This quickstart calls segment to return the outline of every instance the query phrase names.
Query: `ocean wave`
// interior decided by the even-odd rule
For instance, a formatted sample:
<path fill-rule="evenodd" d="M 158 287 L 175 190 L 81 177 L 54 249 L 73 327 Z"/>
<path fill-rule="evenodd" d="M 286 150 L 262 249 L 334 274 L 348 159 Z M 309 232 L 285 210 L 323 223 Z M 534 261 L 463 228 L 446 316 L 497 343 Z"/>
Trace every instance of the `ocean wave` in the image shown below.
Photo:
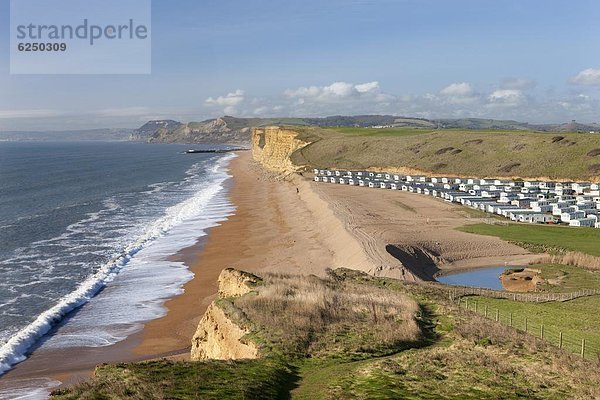
<path fill-rule="evenodd" d="M 145 231 L 134 240 L 125 246 L 119 255 L 103 265 L 92 275 L 83 281 L 76 289 L 60 299 L 54 306 L 40 314 L 34 321 L 12 336 L 0 349 L 0 375 L 9 370 L 13 365 L 26 359 L 26 355 L 31 346 L 46 334 L 70 313 L 88 302 L 103 289 L 128 265 L 135 255 L 158 239 L 166 235 L 175 227 L 192 218 L 198 216 L 205 208 L 209 207 L 212 199 L 223 190 L 223 183 L 228 177 L 223 167 L 233 158 L 234 154 L 228 154 L 219 159 L 210 170 L 207 181 L 203 181 L 203 187 L 197 191 L 195 195 L 167 209 L 162 217 L 146 227 Z M 191 177 L 197 171 L 191 171 L 187 179 Z M 95 219 L 97 215 L 90 215 L 91 219 Z M 103 339 L 103 343 L 110 342 Z"/>

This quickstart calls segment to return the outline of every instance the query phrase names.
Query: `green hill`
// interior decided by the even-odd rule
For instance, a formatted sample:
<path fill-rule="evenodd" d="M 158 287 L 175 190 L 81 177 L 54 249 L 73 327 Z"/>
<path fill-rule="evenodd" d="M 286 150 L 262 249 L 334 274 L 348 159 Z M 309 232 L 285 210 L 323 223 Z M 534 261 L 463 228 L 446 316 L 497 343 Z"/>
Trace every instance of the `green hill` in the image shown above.
<path fill-rule="evenodd" d="M 484 131 L 471 131 L 454 129 L 440 130 L 404 128 L 375 129 L 371 128 L 340 128 L 336 129 L 313 129 L 309 131 L 313 142 L 292 156 L 295 164 L 321 168 L 360 169 L 371 168 L 385 170 L 423 171 L 435 174 L 482 177 L 519 177 L 526 178 L 545 177 L 553 179 L 600 181 L 600 135 L 585 133 L 544 133 L 490 130 Z"/>

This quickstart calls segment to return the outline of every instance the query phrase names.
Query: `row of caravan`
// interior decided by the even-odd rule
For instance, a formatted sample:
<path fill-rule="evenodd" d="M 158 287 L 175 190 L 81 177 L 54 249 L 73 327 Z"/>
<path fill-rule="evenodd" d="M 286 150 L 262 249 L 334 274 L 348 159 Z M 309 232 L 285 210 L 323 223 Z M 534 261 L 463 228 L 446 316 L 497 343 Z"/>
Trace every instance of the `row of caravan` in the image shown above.
<path fill-rule="evenodd" d="M 512 181 L 508 180 L 413 176 L 363 171 L 348 171 L 322 170 L 314 169 L 314 181 L 337 184 L 382 189 L 399 190 L 436 197 L 486 212 L 503 216 L 517 222 L 536 223 L 562 223 L 578 227 L 593 227 L 600 228 L 600 188 L 595 183 L 565 182 Z"/>

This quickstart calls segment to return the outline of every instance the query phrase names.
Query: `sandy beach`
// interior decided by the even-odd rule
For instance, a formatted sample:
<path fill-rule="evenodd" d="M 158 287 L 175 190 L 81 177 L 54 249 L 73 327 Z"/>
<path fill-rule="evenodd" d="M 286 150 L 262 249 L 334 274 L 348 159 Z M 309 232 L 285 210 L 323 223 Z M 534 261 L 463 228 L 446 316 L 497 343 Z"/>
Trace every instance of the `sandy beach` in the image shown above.
<path fill-rule="evenodd" d="M 100 348 L 77 348 L 68 352 L 47 350 L 37 351 L 0 379 L 0 388 L 25 380 L 47 377 L 69 384 L 91 376 L 95 366 L 101 363 L 136 361 L 163 357 L 188 358 L 190 343 L 199 320 L 217 292 L 217 278 L 221 270 L 229 266 L 251 271 L 275 271 L 323 275 L 327 267 L 334 265 L 334 252 L 328 248 L 332 242 L 338 242 L 338 247 L 343 246 L 339 238 L 330 238 L 333 229 L 344 229 L 333 215 L 322 205 L 309 203 L 320 201 L 311 193 L 302 193 L 310 189 L 306 187 L 299 188 L 293 183 L 282 181 L 274 175 L 266 172 L 251 161 L 251 153 L 245 152 L 231 162 L 230 173 L 235 177 L 227 182 L 231 201 L 236 207 L 236 213 L 222 224 L 213 228 L 193 246 L 173 255 L 172 259 L 184 261 L 196 277 L 185 285 L 183 294 L 164 303 L 168 311 L 165 317 L 148 322 L 141 331 L 114 345 Z M 316 222 L 313 208 L 319 210 L 322 220 Z M 344 238 L 343 231 L 338 237 Z"/>
<path fill-rule="evenodd" d="M 48 377 L 68 384 L 90 376 L 95 366 L 101 363 L 147 360 L 161 357 L 188 358 L 191 340 L 199 320 L 217 292 L 217 277 L 223 268 L 232 267 L 253 272 L 267 271 L 300 274 L 324 275 L 327 268 L 347 267 L 375 274 L 412 280 L 431 279 L 438 270 L 510 264 L 522 265 L 536 257 L 521 248 L 491 237 L 473 235 L 456 231 L 454 227 L 480 221 L 469 216 L 462 207 L 417 194 L 317 183 L 298 175 L 283 178 L 265 171 L 253 161 L 250 152 L 243 152 L 230 163 L 230 172 L 234 178 L 228 181 L 230 199 L 236 208 L 235 214 L 222 224 L 209 230 L 209 234 L 194 245 L 171 257 L 187 264 L 196 276 L 184 286 L 184 293 L 166 302 L 167 313 L 164 317 L 148 322 L 141 331 L 121 342 L 108 347 L 75 349 L 67 353 L 46 350 L 34 353 L 29 359 L 18 365 L 0 380 L 0 386 L 21 379 Z"/>

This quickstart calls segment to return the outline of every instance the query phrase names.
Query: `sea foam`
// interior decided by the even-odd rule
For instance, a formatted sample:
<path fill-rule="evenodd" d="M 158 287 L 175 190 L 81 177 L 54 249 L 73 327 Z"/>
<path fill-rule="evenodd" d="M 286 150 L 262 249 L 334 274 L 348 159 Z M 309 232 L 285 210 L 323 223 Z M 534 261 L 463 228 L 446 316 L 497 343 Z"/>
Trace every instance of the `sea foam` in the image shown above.
<path fill-rule="evenodd" d="M 197 192 L 191 197 L 167 209 L 162 216 L 146 227 L 145 231 L 127 245 L 119 255 L 104 265 L 79 285 L 76 290 L 63 297 L 52 307 L 40 314 L 34 321 L 14 335 L 0 348 L 0 375 L 9 370 L 13 365 L 26 359 L 28 349 L 73 311 L 85 305 L 81 310 L 52 336 L 48 338 L 41 347 L 57 348 L 79 346 L 98 347 L 112 344 L 123 339 L 140 328 L 142 322 L 162 316 L 165 312 L 163 304 L 166 299 L 181 293 L 181 286 L 193 277 L 191 272 L 181 263 L 166 260 L 168 256 L 195 243 L 198 237 L 203 235 L 207 229 L 218 224 L 232 214 L 234 208 L 227 200 L 223 184 L 228 177 L 224 166 L 236 155 L 226 154 L 215 164 Z M 151 191 L 158 190 L 154 186 Z"/>

